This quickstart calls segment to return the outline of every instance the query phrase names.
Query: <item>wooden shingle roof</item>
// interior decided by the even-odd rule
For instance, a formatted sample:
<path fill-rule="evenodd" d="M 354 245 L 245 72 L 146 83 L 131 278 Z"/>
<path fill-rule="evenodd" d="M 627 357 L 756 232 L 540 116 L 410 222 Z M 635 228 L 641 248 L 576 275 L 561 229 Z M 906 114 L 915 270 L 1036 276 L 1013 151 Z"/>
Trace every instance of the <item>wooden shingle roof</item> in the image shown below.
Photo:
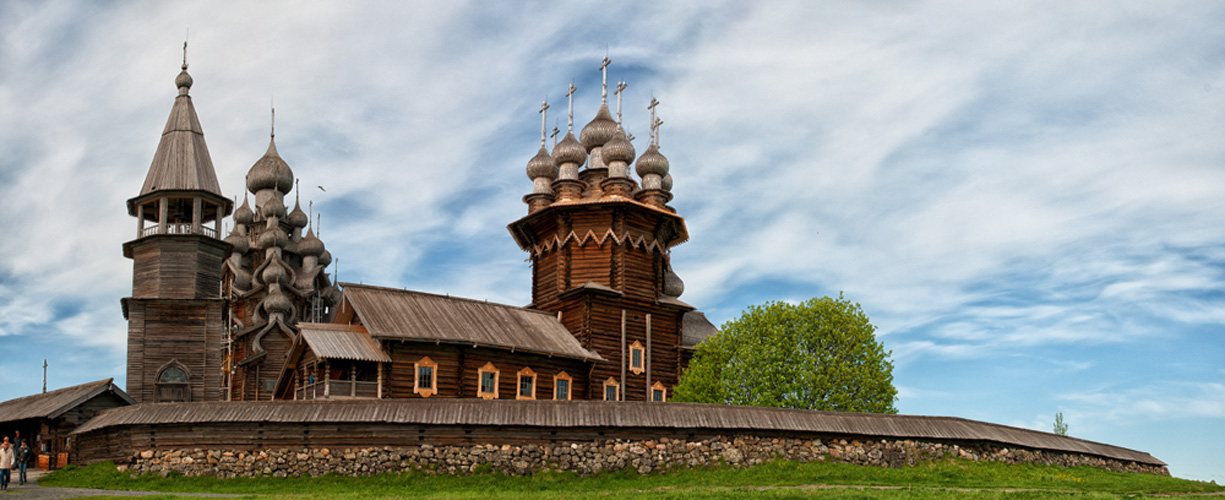
<path fill-rule="evenodd" d="M 754 430 L 871 437 L 887 439 L 921 439 L 992 442 L 1004 445 L 1085 454 L 1155 465 L 1167 465 L 1145 452 L 1050 433 L 952 417 L 828 412 L 805 410 L 683 403 L 576 401 L 527 401 L 429 398 L 425 399 L 187 403 L 144 405 L 108 410 L 81 426 L 74 435 L 114 426 L 237 422 L 322 423 L 384 423 L 438 425 L 568 428 L 621 428 L 706 429 L 728 434 Z"/>
<path fill-rule="evenodd" d="M 348 283 L 342 283 L 344 296 L 373 338 L 466 344 L 594 361 L 603 360 L 600 356 L 583 348 L 554 315 L 541 311 L 468 299 L 395 289 Z"/>
<path fill-rule="evenodd" d="M 108 391 L 112 392 L 119 398 L 132 405 L 137 404 L 134 400 L 113 383 L 113 378 L 107 379 L 64 388 L 48 392 L 0 402 L 0 422 L 5 422 L 29 419 L 44 418 L 55 418 L 91 399 Z"/>
<path fill-rule="evenodd" d="M 380 348 L 375 340 L 371 338 L 366 328 L 358 325 L 323 324 L 317 323 L 299 323 L 300 336 L 318 358 L 382 362 L 391 362 L 391 358 Z"/>
<path fill-rule="evenodd" d="M 203 191 L 224 198 L 222 194 L 197 115 L 189 95 L 184 90 L 176 98 L 140 194 L 141 197 L 154 191 Z"/>

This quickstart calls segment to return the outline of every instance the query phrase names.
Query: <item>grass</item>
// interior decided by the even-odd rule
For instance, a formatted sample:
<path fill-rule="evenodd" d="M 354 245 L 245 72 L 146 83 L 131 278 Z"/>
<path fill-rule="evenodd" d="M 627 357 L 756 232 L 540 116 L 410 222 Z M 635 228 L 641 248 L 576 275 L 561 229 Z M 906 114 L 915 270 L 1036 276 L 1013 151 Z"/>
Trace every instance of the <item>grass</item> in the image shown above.
<path fill-rule="evenodd" d="M 713 468 L 643 476 L 630 472 L 609 473 L 584 478 L 571 473 L 544 473 L 529 477 L 511 477 L 496 473 L 483 473 L 470 476 L 430 476 L 420 472 L 354 478 L 331 475 L 314 478 L 234 478 L 194 477 L 145 475 L 133 477 L 107 463 L 81 468 L 70 467 L 43 477 L 40 485 L 143 491 L 227 493 L 252 498 L 396 498 L 400 497 L 497 499 L 506 498 L 573 498 L 577 497 L 632 498 L 925 498 L 1013 499 L 1062 497 L 1091 499 L 1150 494 L 1223 493 L 1225 488 L 1214 484 L 1146 474 L 1110 472 L 1085 466 L 1075 468 L 1035 465 L 1010 465 L 949 459 L 901 469 L 891 469 L 822 462 L 802 464 L 783 460 L 745 469 Z"/>

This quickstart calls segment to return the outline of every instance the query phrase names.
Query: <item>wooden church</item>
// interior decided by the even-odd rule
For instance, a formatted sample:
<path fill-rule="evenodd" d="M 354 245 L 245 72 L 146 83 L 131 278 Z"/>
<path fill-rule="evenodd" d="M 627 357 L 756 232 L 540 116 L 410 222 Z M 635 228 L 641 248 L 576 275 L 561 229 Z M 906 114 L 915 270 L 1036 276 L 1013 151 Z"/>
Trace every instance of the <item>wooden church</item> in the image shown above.
<path fill-rule="evenodd" d="M 653 99 L 650 144 L 639 157 L 620 123 L 620 91 L 616 119 L 609 110 L 605 59 L 603 97 L 595 117 L 576 137 L 573 131 L 573 84 L 570 88 L 569 126 L 565 138 L 548 151 L 543 114 L 540 152 L 526 164 L 533 191 L 524 197 L 528 214 L 508 226 L 512 237 L 531 258 L 532 304 L 521 307 L 384 287 L 332 282 L 327 270 L 332 258 L 296 196 L 291 210 L 286 199 L 297 183 L 291 168 L 278 154 L 273 134 L 267 151 L 248 171 L 242 204 L 238 207 L 222 194 L 189 92 L 193 82 L 185 61 L 175 83 L 179 91 L 139 196 L 128 201 L 129 213 L 137 219 L 136 239 L 124 244 L 124 255 L 134 260 L 132 296 L 121 301 L 129 323 L 127 393 L 138 402 L 444 397 L 451 398 L 643 401 L 667 401 L 697 343 L 716 330 L 702 314 L 678 298 L 685 287 L 670 265 L 670 249 L 688 238 L 685 222 L 667 203 L 671 200 L 669 164 L 658 147 L 658 126 Z M 232 215 L 233 231 L 222 239 L 222 220 Z"/>

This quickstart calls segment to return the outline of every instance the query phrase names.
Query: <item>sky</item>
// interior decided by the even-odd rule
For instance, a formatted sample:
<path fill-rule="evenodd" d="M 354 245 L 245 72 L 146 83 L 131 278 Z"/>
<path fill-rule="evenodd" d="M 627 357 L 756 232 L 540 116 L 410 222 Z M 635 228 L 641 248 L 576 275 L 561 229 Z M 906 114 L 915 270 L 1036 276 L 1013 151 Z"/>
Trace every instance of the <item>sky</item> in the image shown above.
<path fill-rule="evenodd" d="M 685 282 L 683 300 L 700 308 L 719 326 L 750 305 L 839 294 L 862 305 L 892 357 L 901 413 L 954 416 L 1048 431 L 1061 411 L 1073 436 L 1145 451 L 1168 463 L 1174 476 L 1225 483 L 1225 30 L 1225 3 L 1213 1 L 905 2 L 702 2 L 104 2 L 14 1 L 0 3 L 0 196 L 0 401 L 41 391 L 44 358 L 49 390 L 114 376 L 124 386 L 126 331 L 119 300 L 131 293 L 131 265 L 120 248 L 135 232 L 124 202 L 138 194 L 173 102 L 185 37 L 193 98 L 224 195 L 242 197 L 244 174 L 267 148 L 271 107 L 276 106 L 277 149 L 301 180 L 301 202 L 323 216 L 319 234 L 337 260 L 329 271 L 339 279 L 524 305 L 531 301 L 529 265 L 505 226 L 526 214 L 526 164 L 540 146 L 540 102 L 549 100 L 548 126 L 566 129 L 566 87 L 573 81 L 575 133 L 594 117 L 600 101 L 600 61 L 610 57 L 609 82 L 625 81 L 624 122 L 641 154 L 649 137 L 648 101 L 659 99 L 661 152 L 670 159 L 675 209 L 686 219 L 691 240 L 672 249 L 672 266 Z"/>

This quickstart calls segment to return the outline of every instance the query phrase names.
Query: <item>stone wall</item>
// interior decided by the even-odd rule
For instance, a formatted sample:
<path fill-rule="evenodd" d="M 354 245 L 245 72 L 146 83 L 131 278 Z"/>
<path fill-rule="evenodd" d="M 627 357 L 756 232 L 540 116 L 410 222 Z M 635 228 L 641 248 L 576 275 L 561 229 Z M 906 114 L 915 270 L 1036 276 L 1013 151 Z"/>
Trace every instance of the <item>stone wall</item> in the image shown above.
<path fill-rule="evenodd" d="M 676 469 L 714 466 L 747 467 L 779 458 L 800 462 L 827 461 L 886 467 L 900 467 L 949 457 L 1009 463 L 1036 463 L 1069 467 L 1087 465 L 1109 470 L 1170 475 L 1165 467 L 1085 455 L 1029 449 L 1008 448 L 988 443 L 960 444 L 903 440 L 811 440 L 741 436 L 691 441 L 664 438 L 644 441 L 617 440 L 540 445 L 500 445 L 395 447 L 284 449 L 151 449 L 138 452 L 120 469 L 138 473 L 168 474 L 172 471 L 188 476 L 248 477 L 253 476 L 318 476 L 330 473 L 353 476 L 393 473 L 416 469 L 431 474 L 467 474 L 483 471 L 497 471 L 510 475 L 526 475 L 545 470 L 570 471 L 585 475 L 606 471 L 634 470 L 642 475 Z"/>

